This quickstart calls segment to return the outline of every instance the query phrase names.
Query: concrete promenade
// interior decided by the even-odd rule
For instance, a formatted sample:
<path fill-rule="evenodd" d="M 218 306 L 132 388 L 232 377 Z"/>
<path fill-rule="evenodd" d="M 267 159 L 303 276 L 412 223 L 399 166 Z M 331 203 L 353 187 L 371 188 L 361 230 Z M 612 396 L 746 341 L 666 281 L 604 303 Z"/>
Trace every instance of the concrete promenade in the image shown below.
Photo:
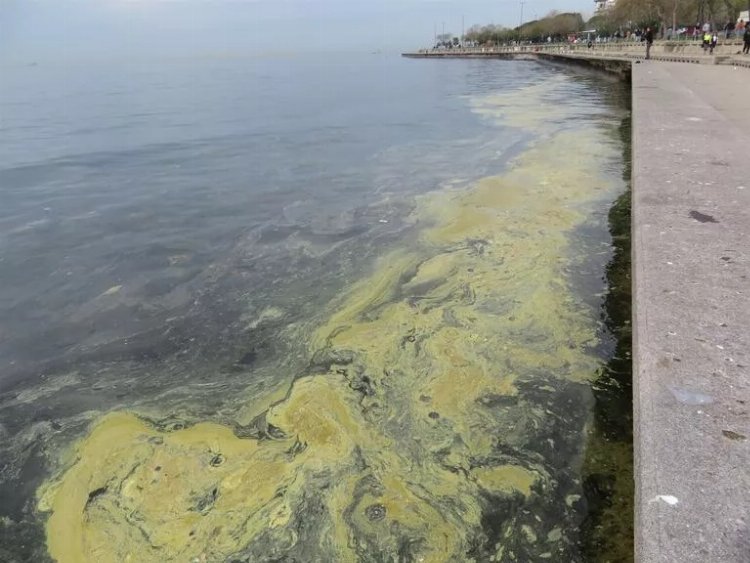
<path fill-rule="evenodd" d="M 650 61 L 633 65 L 633 250 L 635 469 L 636 481 L 636 562 L 750 562 L 750 285 L 750 98 L 747 94 L 750 78 L 746 70 L 722 66 L 701 66 Z"/>

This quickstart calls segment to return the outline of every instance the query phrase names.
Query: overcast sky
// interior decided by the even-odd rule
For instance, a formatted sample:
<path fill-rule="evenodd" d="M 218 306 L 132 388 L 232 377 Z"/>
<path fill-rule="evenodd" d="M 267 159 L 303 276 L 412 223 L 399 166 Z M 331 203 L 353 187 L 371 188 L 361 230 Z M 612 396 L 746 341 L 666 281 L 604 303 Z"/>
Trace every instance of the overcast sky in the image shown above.
<path fill-rule="evenodd" d="M 360 51 L 382 50 L 393 51 L 425 46 L 431 43 L 434 29 L 460 35 L 462 14 L 466 25 L 493 23 L 514 27 L 520 22 L 521 6 L 518 0 L 127 0 L 0 0 L 0 60 L 27 61 L 39 59 L 126 56 L 173 56 L 224 53 L 284 52 L 304 50 L 327 51 L 349 48 Z M 523 9 L 524 20 L 540 17 L 552 10 L 593 12 L 594 0 L 527 0 Z"/>

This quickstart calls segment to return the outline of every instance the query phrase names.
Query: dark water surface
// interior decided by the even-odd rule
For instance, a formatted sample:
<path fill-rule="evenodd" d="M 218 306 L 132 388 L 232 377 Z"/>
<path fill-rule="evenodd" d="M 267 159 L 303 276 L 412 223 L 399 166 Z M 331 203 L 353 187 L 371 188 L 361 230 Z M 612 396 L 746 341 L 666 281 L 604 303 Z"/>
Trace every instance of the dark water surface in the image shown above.
<path fill-rule="evenodd" d="M 599 76 L 520 61 L 411 61 L 389 56 L 220 58 L 4 67 L 0 100 L 0 560 L 39 561 L 51 555 L 61 561 L 474 561 L 587 560 L 580 531 L 591 513 L 586 491 L 587 451 L 608 452 L 606 443 L 591 444 L 596 380 L 615 353 L 615 342 L 604 322 L 605 268 L 612 255 L 606 212 L 624 188 L 620 124 L 625 115 L 625 88 Z"/>

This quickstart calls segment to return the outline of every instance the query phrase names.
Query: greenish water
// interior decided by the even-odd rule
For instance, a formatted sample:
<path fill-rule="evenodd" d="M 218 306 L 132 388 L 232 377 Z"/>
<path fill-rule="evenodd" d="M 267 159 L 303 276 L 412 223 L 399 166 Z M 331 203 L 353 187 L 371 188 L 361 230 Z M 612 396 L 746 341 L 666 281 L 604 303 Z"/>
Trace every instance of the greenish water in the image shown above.
<path fill-rule="evenodd" d="M 632 337 L 631 312 L 632 308 L 631 247 L 631 192 L 630 188 L 631 166 L 631 122 L 629 117 L 623 120 L 621 128 L 624 166 L 623 178 L 629 187 L 614 203 L 609 213 L 610 232 L 614 247 L 614 254 L 606 269 L 609 292 L 605 301 L 605 317 L 608 329 L 616 340 L 616 347 L 611 358 L 594 384 L 595 403 L 593 428 L 590 435 L 584 472 L 584 483 L 590 503 L 589 515 L 582 527 L 585 540 L 584 554 L 591 561 L 628 561 L 633 560 L 634 520 L 633 427 L 632 383 Z"/>
<path fill-rule="evenodd" d="M 18 357 L 0 401 L 7 465 L 0 492 L 7 501 L 1 527 L 8 557 L 81 561 L 625 561 L 632 558 L 629 421 L 624 243 L 625 146 L 621 137 L 627 102 L 624 87 L 595 75 L 516 61 L 379 61 L 345 67 L 378 79 L 376 96 L 332 67 L 316 75 L 304 63 L 256 68 L 262 85 L 293 68 L 308 74 L 314 91 L 275 102 L 264 97 L 243 120 L 228 115 L 226 136 L 199 142 L 181 140 L 155 169 L 146 150 L 147 176 L 167 162 L 192 173 L 168 172 L 160 180 L 166 188 L 150 209 L 148 190 L 124 196 L 120 211 L 95 206 L 79 169 L 51 159 L 78 180 L 76 197 L 110 219 L 90 224 L 70 217 L 8 235 L 14 261 L 34 246 L 44 258 L 34 268 L 61 267 L 59 251 L 43 254 L 54 232 L 61 247 L 80 239 L 97 241 L 69 260 L 69 272 L 96 263 L 89 279 L 66 276 L 59 288 L 28 284 L 23 291 L 50 293 L 47 302 L 18 293 L 5 299 L 37 307 L 36 317 L 18 306 L 18 351 L 33 350 L 23 333 L 42 318 L 52 327 L 43 343 L 43 361 Z M 3 173 L 19 186 L 16 222 L 28 204 L 19 185 L 34 184 L 41 200 L 57 193 L 38 170 L 16 163 Z M 109 156 L 112 182 L 138 170 Z M 380 79 L 407 81 L 416 90 L 396 96 Z M 243 84 L 239 70 L 227 62 L 225 83 Z M 173 186 L 176 178 L 202 178 L 188 189 Z M 315 105 L 316 113 L 297 112 L 296 101 Z M 263 141 L 246 146 L 250 132 L 261 129 Z M 217 125 L 215 114 L 186 129 Z M 130 239 L 137 222 L 144 232 Z"/>

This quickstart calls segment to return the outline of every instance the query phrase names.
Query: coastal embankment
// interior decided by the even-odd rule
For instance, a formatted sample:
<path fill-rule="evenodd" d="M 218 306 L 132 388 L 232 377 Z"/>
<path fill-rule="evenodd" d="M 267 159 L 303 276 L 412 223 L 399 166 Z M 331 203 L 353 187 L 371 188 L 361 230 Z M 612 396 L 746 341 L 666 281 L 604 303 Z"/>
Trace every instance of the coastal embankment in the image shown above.
<path fill-rule="evenodd" d="M 558 60 L 569 62 L 576 61 L 606 70 L 616 72 L 624 77 L 629 76 L 629 66 L 632 61 L 645 60 L 646 53 L 645 44 L 636 42 L 593 43 L 591 47 L 583 43 L 578 44 L 560 43 L 498 47 L 485 47 L 454 49 L 426 49 L 403 53 L 404 58 L 456 58 Z M 750 58 L 741 54 L 742 44 L 735 41 L 728 41 L 719 45 L 711 52 L 702 48 L 699 42 L 687 41 L 657 41 L 652 46 L 650 58 L 656 61 L 716 65 L 727 65 L 735 67 L 750 67 Z"/>
<path fill-rule="evenodd" d="M 632 82 L 632 196 L 634 467 L 635 493 L 635 559 L 639 562 L 746 562 L 750 548 L 750 415 L 749 343 L 750 302 L 748 298 L 750 206 L 750 185 L 747 178 L 747 149 L 750 138 L 750 101 L 743 95 L 748 80 L 743 61 L 720 49 L 713 58 L 688 50 L 672 54 L 664 44 L 654 50 L 654 61 L 632 61 L 645 55 L 623 50 L 508 50 L 492 53 L 419 53 L 406 56 L 433 57 L 457 56 L 537 59 L 573 62 L 613 72 Z M 679 64 L 669 60 L 710 64 Z"/>

